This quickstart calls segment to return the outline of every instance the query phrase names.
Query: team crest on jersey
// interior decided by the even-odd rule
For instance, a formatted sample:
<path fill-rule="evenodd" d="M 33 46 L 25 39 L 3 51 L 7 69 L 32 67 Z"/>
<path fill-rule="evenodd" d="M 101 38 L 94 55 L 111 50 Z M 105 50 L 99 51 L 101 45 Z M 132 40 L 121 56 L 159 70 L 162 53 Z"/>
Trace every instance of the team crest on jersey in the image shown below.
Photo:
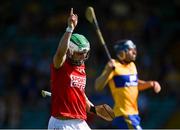
<path fill-rule="evenodd" d="M 74 75 L 70 75 L 71 81 L 70 87 L 71 86 L 72 87 L 76 87 L 82 90 L 84 90 L 86 82 L 86 79 L 87 78 Z"/>

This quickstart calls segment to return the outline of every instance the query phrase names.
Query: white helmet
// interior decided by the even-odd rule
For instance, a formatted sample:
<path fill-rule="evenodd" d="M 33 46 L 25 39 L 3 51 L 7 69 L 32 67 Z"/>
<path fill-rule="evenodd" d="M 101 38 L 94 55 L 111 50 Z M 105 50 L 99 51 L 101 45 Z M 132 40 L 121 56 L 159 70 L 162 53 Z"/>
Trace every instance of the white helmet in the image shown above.
<path fill-rule="evenodd" d="M 89 57 L 90 46 L 89 42 L 83 35 L 79 34 L 72 34 L 71 39 L 70 37 L 69 49 L 68 47 L 69 51 L 68 57 L 70 61 L 73 65 L 79 65 L 83 64 L 85 60 Z M 86 57 L 85 58 L 81 60 L 77 60 L 73 59 L 73 52 L 86 53 L 87 53 Z"/>

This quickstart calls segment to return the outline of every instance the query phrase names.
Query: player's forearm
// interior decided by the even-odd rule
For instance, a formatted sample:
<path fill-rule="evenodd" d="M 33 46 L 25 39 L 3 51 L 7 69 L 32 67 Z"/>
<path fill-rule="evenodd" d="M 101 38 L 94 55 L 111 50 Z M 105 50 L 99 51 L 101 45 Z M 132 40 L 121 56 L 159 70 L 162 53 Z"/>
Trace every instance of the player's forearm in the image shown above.
<path fill-rule="evenodd" d="M 101 75 L 101 76 L 96 79 L 95 84 L 95 89 L 98 91 L 100 91 L 104 88 L 108 81 L 108 78 L 109 74 L 105 73 Z"/>
<path fill-rule="evenodd" d="M 59 43 L 56 53 L 56 56 L 57 54 L 60 58 L 64 56 L 66 53 L 68 49 L 70 38 L 72 33 L 68 32 L 65 32 Z"/>
<path fill-rule="evenodd" d="M 153 87 L 153 81 L 148 81 L 138 80 L 138 90 L 141 91 L 148 89 Z"/>
<path fill-rule="evenodd" d="M 90 112 L 91 107 L 93 107 L 94 106 L 92 102 L 88 99 L 86 95 L 85 94 L 86 102 L 86 109 L 89 114 Z"/>
<path fill-rule="evenodd" d="M 54 57 L 53 61 L 55 66 L 60 66 L 62 64 L 64 56 L 65 56 L 68 49 L 70 38 L 72 33 L 70 32 L 65 32 L 60 41 L 58 47 L 54 56 Z"/>

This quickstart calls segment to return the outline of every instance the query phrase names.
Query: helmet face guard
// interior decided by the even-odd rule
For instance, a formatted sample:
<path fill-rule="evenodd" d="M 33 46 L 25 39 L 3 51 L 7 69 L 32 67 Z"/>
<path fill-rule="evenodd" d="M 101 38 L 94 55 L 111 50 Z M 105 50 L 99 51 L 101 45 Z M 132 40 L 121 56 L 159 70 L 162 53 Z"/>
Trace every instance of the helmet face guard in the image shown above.
<path fill-rule="evenodd" d="M 122 41 L 117 41 L 115 45 L 114 46 L 114 50 L 119 60 L 120 58 L 121 62 L 123 59 L 125 62 L 127 60 L 126 56 L 126 52 L 130 49 L 136 49 L 136 45 L 130 40 L 120 40 Z M 126 62 L 131 62 L 131 60 L 129 60 Z"/>
<path fill-rule="evenodd" d="M 84 61 L 88 59 L 89 55 L 90 47 L 89 41 L 82 35 L 78 34 L 72 34 L 71 38 L 70 39 L 68 52 L 68 56 L 67 54 L 69 61 L 70 59 L 71 64 L 80 66 L 80 65 L 84 63 Z M 86 56 L 82 59 L 75 59 L 74 56 L 74 52 L 79 53 L 86 53 Z"/>

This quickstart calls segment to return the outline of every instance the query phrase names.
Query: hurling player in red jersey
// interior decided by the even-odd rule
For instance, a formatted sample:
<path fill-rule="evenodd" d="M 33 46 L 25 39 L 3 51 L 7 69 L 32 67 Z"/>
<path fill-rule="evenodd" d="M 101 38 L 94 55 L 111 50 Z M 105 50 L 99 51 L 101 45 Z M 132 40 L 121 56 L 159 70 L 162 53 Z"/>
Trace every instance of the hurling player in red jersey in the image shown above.
<path fill-rule="evenodd" d="M 87 39 L 83 35 L 77 34 L 72 34 L 72 33 L 76 26 L 78 22 L 78 16 L 73 13 L 73 8 L 71 8 L 70 15 L 68 19 L 68 26 L 65 32 L 60 41 L 57 49 L 55 54 L 53 58 L 53 62 L 51 65 L 51 90 L 52 94 L 51 103 L 51 115 L 48 126 L 48 129 L 75 130 L 73 129 L 84 130 L 88 130 L 90 129 L 86 122 L 87 114 L 90 110 L 90 107 L 94 105 L 89 101 L 85 94 L 86 79 L 85 66 L 84 62 L 88 58 L 90 49 L 90 45 Z"/>

